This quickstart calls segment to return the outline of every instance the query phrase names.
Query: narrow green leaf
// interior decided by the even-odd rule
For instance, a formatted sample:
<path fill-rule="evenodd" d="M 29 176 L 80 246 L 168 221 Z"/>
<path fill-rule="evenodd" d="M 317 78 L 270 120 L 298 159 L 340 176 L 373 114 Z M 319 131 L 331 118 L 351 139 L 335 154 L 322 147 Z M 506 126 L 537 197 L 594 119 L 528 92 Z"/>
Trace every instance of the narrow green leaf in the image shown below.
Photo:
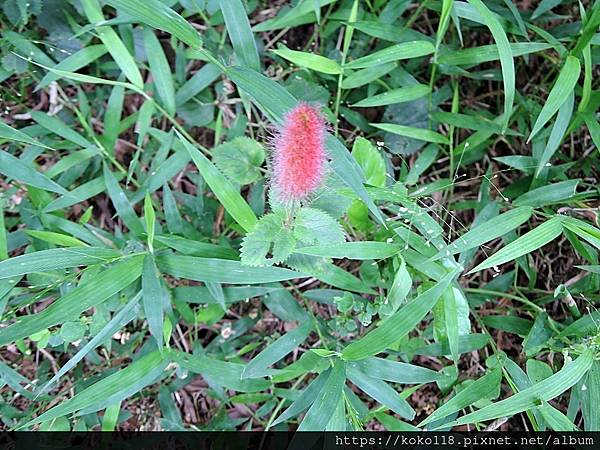
<path fill-rule="evenodd" d="M 0 138 L 23 143 L 49 149 L 52 149 L 44 145 L 35 139 L 21 131 L 13 128 L 8 125 L 0 120 Z"/>
<path fill-rule="evenodd" d="M 143 23 L 171 34 L 194 49 L 202 47 L 202 41 L 198 32 L 193 28 L 191 24 L 163 2 L 158 0 L 107 0 L 107 3 L 127 13 L 127 15 Z"/>
<path fill-rule="evenodd" d="M 142 267 L 142 256 L 135 256 L 120 262 L 80 285 L 66 294 L 39 313 L 21 317 L 13 324 L 5 328 L 0 329 L 0 345 L 5 345 L 55 325 L 62 323 L 75 317 L 86 310 L 103 302 L 135 281 L 141 275 Z"/>
<path fill-rule="evenodd" d="M 379 379 L 374 378 L 351 366 L 347 368 L 348 379 L 364 392 L 377 401 L 390 409 L 405 419 L 411 420 L 415 417 L 415 412 L 411 406 L 398 394 L 398 392 L 385 382 Z"/>
<path fill-rule="evenodd" d="M 249 231 L 259 222 L 256 216 L 248 204 L 240 194 L 238 189 L 234 187 L 228 179 L 198 150 L 191 145 L 183 136 L 179 135 L 180 140 L 184 145 L 198 169 L 203 178 L 227 211 L 240 225 L 244 230 Z"/>
<path fill-rule="evenodd" d="M 469 384 L 465 388 L 460 391 L 453 397 L 438 408 L 418 425 L 422 427 L 427 424 L 444 418 L 473 404 L 482 399 L 487 398 L 499 391 L 500 383 L 502 379 L 502 370 L 499 368 L 495 368 L 485 375 Z"/>
<path fill-rule="evenodd" d="M 310 53 L 292 50 L 284 46 L 280 46 L 277 50 L 272 50 L 273 53 L 301 67 L 305 67 L 312 70 L 323 73 L 337 75 L 342 73 L 342 69 L 337 62 L 328 58 L 318 55 Z"/>
<path fill-rule="evenodd" d="M 351 363 L 356 366 L 371 377 L 397 383 L 408 384 L 419 384 L 439 381 L 444 378 L 443 374 L 434 371 L 430 369 L 392 360 L 375 357 L 372 357 Z"/>
<path fill-rule="evenodd" d="M 66 373 L 77 365 L 90 351 L 99 346 L 127 324 L 137 317 L 139 306 L 139 301 L 141 297 L 141 291 L 129 301 L 121 310 L 117 312 L 109 322 L 71 358 L 60 369 L 37 393 L 38 396 L 44 393 Z"/>
<path fill-rule="evenodd" d="M 513 56 L 509 41 L 501 24 L 493 13 L 488 8 L 482 0 L 468 0 L 469 4 L 473 6 L 481 16 L 489 29 L 496 43 L 501 65 L 503 80 L 505 100 L 504 107 L 504 112 L 503 129 L 507 130 L 512 113 L 513 104 L 515 96 L 515 72 Z"/>
<path fill-rule="evenodd" d="M 118 35 L 110 26 L 97 27 L 98 36 L 108 51 L 123 73 L 132 84 L 141 89 L 144 83 L 135 61 Z M 81 0 L 81 4 L 90 23 L 102 22 L 105 20 L 100 5 L 97 0 Z M 53 73 L 59 73 L 55 69 Z M 155 2 L 157 0 L 148 0 Z M 147 2 L 145 4 L 147 9 Z"/>
<path fill-rule="evenodd" d="M 378 95 L 368 97 L 352 105 L 353 108 L 370 107 L 384 106 L 394 104 L 408 102 L 412 101 L 425 96 L 430 92 L 429 86 L 421 84 L 416 84 L 409 86 L 390 90 Z"/>
<path fill-rule="evenodd" d="M 336 409 L 338 402 L 342 395 L 346 377 L 345 372 L 345 363 L 339 360 L 335 360 L 330 374 L 323 388 L 318 393 L 314 402 L 306 414 L 297 431 L 323 431 Z"/>
<path fill-rule="evenodd" d="M 450 244 L 440 250 L 434 259 L 436 260 L 459 253 L 461 253 L 472 248 L 478 247 L 492 240 L 500 237 L 516 229 L 530 218 L 533 212 L 533 208 L 524 206 L 509 211 L 493 218 L 470 230 Z"/>
<path fill-rule="evenodd" d="M 370 125 L 381 130 L 402 136 L 429 142 L 443 144 L 447 145 L 449 143 L 448 138 L 432 130 L 408 126 L 389 123 L 371 123 Z"/>
<path fill-rule="evenodd" d="M 106 48 L 102 43 L 97 45 L 90 45 L 79 50 L 52 67 L 56 69 L 70 72 L 74 72 L 91 64 L 102 56 L 108 52 Z M 52 82 L 58 80 L 60 77 L 51 72 L 45 75 L 36 86 L 35 91 L 42 89 L 47 86 Z"/>
<path fill-rule="evenodd" d="M 568 56 L 563 67 L 560 72 L 536 120 L 529 137 L 528 142 L 538 133 L 566 101 L 573 91 L 579 77 L 581 68 L 579 59 L 573 56 Z"/>
<path fill-rule="evenodd" d="M 220 0 L 220 8 L 224 18 L 228 34 L 232 43 L 236 55 L 239 62 L 246 66 L 258 71 L 260 70 L 260 61 L 256 44 L 249 22 L 244 5 L 241 0 Z"/>
<path fill-rule="evenodd" d="M 164 321 L 163 300 L 165 293 L 161 284 L 159 275 L 152 255 L 148 254 L 144 257 L 142 276 L 142 285 L 143 305 L 145 314 L 151 334 L 156 341 L 158 349 L 162 352 L 163 342 L 163 325 Z"/>
<path fill-rule="evenodd" d="M 455 426 L 495 419 L 499 417 L 511 417 L 518 413 L 541 405 L 543 401 L 548 401 L 560 395 L 580 380 L 591 367 L 594 360 L 594 349 L 588 348 L 574 361 L 568 363 L 558 372 L 542 381 L 531 386 L 505 399 L 464 416 L 459 419 L 448 424 L 445 426 Z"/>
<path fill-rule="evenodd" d="M 144 44 L 148 58 L 148 62 L 157 91 L 162 104 L 167 112 L 171 115 L 175 115 L 175 93 L 173 83 L 173 79 L 168 61 L 159 40 L 151 29 L 144 27 Z"/>
<path fill-rule="evenodd" d="M 72 414 L 83 410 L 88 413 L 97 411 L 131 396 L 153 382 L 161 376 L 170 361 L 158 352 L 153 352 L 136 361 L 123 369 L 106 377 L 81 391 L 71 398 L 65 401 L 27 423 L 24 427 L 28 427 L 34 424 Z"/>
<path fill-rule="evenodd" d="M 353 69 L 364 68 L 400 60 L 416 58 L 434 53 L 435 49 L 433 45 L 427 41 L 414 41 L 397 44 L 375 52 L 369 55 L 357 59 L 346 64 L 345 68 Z"/>
<path fill-rule="evenodd" d="M 553 240 L 563 232 L 562 217 L 556 216 L 530 231 L 509 244 L 468 272 L 470 274 L 488 268 L 501 265 L 518 258 L 540 248 Z"/>
<path fill-rule="evenodd" d="M 305 388 L 294 402 L 273 422 L 272 426 L 282 423 L 296 416 L 309 407 L 315 400 L 317 396 L 322 390 L 331 373 L 331 369 L 328 370 L 321 373 Z"/>
<path fill-rule="evenodd" d="M 157 257 L 157 264 L 160 270 L 173 276 L 180 278 L 199 281 L 235 284 L 259 284 L 307 277 L 304 274 L 290 270 L 277 267 L 253 267 L 243 266 L 240 262 L 236 261 L 206 258 L 200 258 L 185 256 L 166 255 Z"/>
<path fill-rule="evenodd" d="M 8 278 L 31 273 L 48 272 L 68 268 L 72 268 L 84 265 L 103 264 L 122 256 L 119 251 L 103 248 L 98 248 L 91 247 L 87 248 L 76 248 L 52 249 L 29 253 L 5 260 L 0 262 L 0 279 Z"/>
<path fill-rule="evenodd" d="M 299 347 L 302 342 L 307 338 L 313 328 L 313 322 L 309 320 L 302 323 L 295 329 L 286 333 L 274 342 L 268 346 L 248 363 L 241 375 L 243 379 L 250 378 L 256 378 L 268 375 L 268 367 L 281 359 L 294 350 Z"/>
<path fill-rule="evenodd" d="M 241 364 L 232 363 L 197 355 L 192 355 L 181 352 L 172 352 L 174 360 L 182 367 L 194 373 L 198 373 L 211 378 L 218 384 L 237 391 L 244 392 L 252 392 L 261 391 L 271 388 L 271 383 L 265 380 L 253 379 L 242 379 L 241 375 L 245 366 Z"/>
<path fill-rule="evenodd" d="M 455 277 L 455 273 L 450 273 L 428 290 L 403 307 L 373 330 L 360 339 L 348 345 L 342 352 L 342 358 L 346 360 L 360 360 L 377 354 L 384 350 L 410 332 L 425 316 L 433 307 L 450 284 Z"/>
<path fill-rule="evenodd" d="M 0 151 L 0 171 L 4 176 L 18 180 L 26 184 L 48 191 L 64 195 L 69 193 L 68 191 L 45 175 L 39 172 L 33 167 L 33 163 L 28 164 L 10 154 L 10 153 L 4 151 Z"/>
<path fill-rule="evenodd" d="M 568 128 L 572 116 L 574 104 L 574 93 L 571 94 L 559 109 L 557 117 L 543 152 L 539 159 L 535 174 L 537 178 L 544 168 L 549 165 L 550 160 L 559 147 Z"/>
<path fill-rule="evenodd" d="M 143 235 L 145 231 L 141 221 L 136 214 L 130 201 L 121 187 L 115 177 L 106 164 L 103 165 L 103 174 L 108 194 L 116 210 L 118 215 L 126 226 L 136 235 L 139 236 Z"/>
<path fill-rule="evenodd" d="M 523 206 L 540 207 L 563 202 L 571 198 L 576 194 L 576 190 L 580 180 L 575 179 L 551 184 L 530 190 L 515 199 L 513 204 L 517 206 Z"/>
<path fill-rule="evenodd" d="M 371 241 L 365 241 L 361 242 L 347 242 L 340 244 L 311 246 L 296 249 L 295 252 L 308 255 L 340 259 L 345 258 L 358 260 L 385 259 L 395 255 L 400 251 L 400 246 L 383 242 Z"/>

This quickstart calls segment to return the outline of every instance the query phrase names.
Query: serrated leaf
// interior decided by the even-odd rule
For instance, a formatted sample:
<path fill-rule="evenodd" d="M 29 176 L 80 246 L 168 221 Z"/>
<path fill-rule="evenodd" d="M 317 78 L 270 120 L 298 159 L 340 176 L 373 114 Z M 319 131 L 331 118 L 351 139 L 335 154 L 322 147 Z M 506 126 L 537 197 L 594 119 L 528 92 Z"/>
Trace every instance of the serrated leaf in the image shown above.
<path fill-rule="evenodd" d="M 296 242 L 292 229 L 285 222 L 285 218 L 282 214 L 276 213 L 271 213 L 262 217 L 252 231 L 245 236 L 243 240 L 240 253 L 242 264 L 250 266 L 268 266 L 282 262 L 293 252 Z M 271 253 L 271 257 L 267 256 Z"/>

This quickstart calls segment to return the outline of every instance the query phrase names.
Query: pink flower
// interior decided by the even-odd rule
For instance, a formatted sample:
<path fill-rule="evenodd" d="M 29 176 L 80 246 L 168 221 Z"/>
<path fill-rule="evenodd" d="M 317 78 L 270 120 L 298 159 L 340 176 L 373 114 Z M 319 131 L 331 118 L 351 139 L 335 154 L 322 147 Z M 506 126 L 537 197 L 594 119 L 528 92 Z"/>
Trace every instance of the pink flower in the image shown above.
<path fill-rule="evenodd" d="M 285 115 L 283 124 L 275 137 L 273 152 L 273 188 L 281 201 L 291 201 L 304 200 L 312 194 L 323 182 L 327 157 L 324 144 L 327 127 L 326 121 L 318 107 L 305 103 L 300 103 Z"/>

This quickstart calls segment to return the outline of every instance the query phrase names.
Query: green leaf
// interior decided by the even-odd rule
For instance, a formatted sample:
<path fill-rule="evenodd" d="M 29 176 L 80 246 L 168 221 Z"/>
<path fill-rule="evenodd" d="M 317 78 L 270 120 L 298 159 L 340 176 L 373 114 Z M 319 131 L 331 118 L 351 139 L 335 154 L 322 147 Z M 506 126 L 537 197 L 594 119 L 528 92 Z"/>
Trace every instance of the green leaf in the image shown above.
<path fill-rule="evenodd" d="M 38 396 L 44 393 L 67 372 L 73 368 L 91 351 L 100 345 L 131 321 L 137 317 L 141 293 L 138 293 L 117 313 L 113 317 L 108 323 L 71 358 L 60 369 L 37 393 Z"/>
<path fill-rule="evenodd" d="M 365 68 L 400 60 L 416 58 L 434 53 L 435 49 L 433 45 L 427 41 L 414 41 L 397 44 L 375 52 L 367 56 L 362 57 L 348 63 L 343 67 L 351 69 Z"/>
<path fill-rule="evenodd" d="M 265 152 L 264 148 L 259 142 L 247 137 L 240 136 L 229 142 L 224 143 L 214 148 L 212 152 L 213 160 L 217 167 L 229 178 L 236 183 L 243 185 L 252 183 L 261 177 L 261 167 L 265 159 Z"/>
<path fill-rule="evenodd" d="M 568 99 L 572 93 L 578 80 L 581 68 L 579 59 L 573 56 L 568 56 L 563 67 L 560 72 L 553 87 L 544 103 L 541 111 L 536 120 L 529 137 L 528 142 L 537 134 Z"/>
<path fill-rule="evenodd" d="M 412 408 L 398 393 L 398 392 L 385 382 L 379 379 L 373 378 L 351 366 L 347 368 L 348 379 L 361 390 L 380 403 L 393 411 L 405 419 L 411 420 L 415 417 L 415 412 Z"/>
<path fill-rule="evenodd" d="M 121 370 L 108 376 L 86 388 L 72 397 L 27 423 L 23 427 L 28 427 L 34 424 L 79 412 L 81 415 L 97 411 L 129 397 L 155 381 L 161 376 L 169 363 L 169 359 L 157 352 L 153 352 L 143 357 Z"/>
<path fill-rule="evenodd" d="M 342 89 L 354 89 L 370 83 L 384 76 L 392 71 L 397 67 L 397 63 L 389 63 L 387 64 L 379 65 L 356 71 L 350 74 L 343 79 L 341 86 Z"/>
<path fill-rule="evenodd" d="M 501 237 L 510 232 L 516 229 L 530 218 L 533 212 L 532 207 L 523 207 L 514 209 L 495 217 L 470 230 L 450 244 L 440 250 L 434 259 L 436 260 L 459 253 L 461 253 L 472 248 L 478 247 L 494 239 Z"/>
<path fill-rule="evenodd" d="M 143 305 L 145 314 L 151 334 L 156 341 L 158 349 L 162 352 L 163 340 L 163 326 L 164 320 L 163 303 L 163 299 L 166 294 L 161 284 L 160 278 L 152 254 L 147 254 L 144 259 L 142 275 L 142 285 Z"/>
<path fill-rule="evenodd" d="M 438 381 L 445 377 L 442 373 L 436 372 L 430 369 L 392 360 L 375 357 L 372 357 L 352 363 L 354 365 L 371 377 L 397 383 L 408 384 L 418 384 Z"/>
<path fill-rule="evenodd" d="M 260 70 L 260 61 L 256 44 L 244 6 L 241 0 L 220 0 L 219 2 L 221 11 L 225 20 L 226 28 L 238 60 L 242 64 L 256 70 Z"/>
<path fill-rule="evenodd" d="M 448 138 L 432 130 L 390 123 L 371 123 L 370 125 L 381 130 L 398 135 L 420 140 L 422 141 L 443 144 L 447 145 L 449 143 Z"/>
<path fill-rule="evenodd" d="M 252 231 L 245 236 L 242 242 L 240 253 L 242 264 L 250 266 L 269 266 L 283 262 L 294 250 L 296 242 L 292 229 L 286 224 L 284 215 L 280 213 L 271 213 L 262 217 Z"/>
<path fill-rule="evenodd" d="M 418 425 L 422 427 L 427 424 L 444 418 L 473 404 L 482 399 L 489 398 L 494 395 L 497 396 L 502 378 L 502 372 L 501 368 L 495 368 L 485 375 L 469 384 L 448 401 L 438 408 L 429 416 Z"/>
<path fill-rule="evenodd" d="M 224 176 L 200 151 L 195 148 L 182 136 L 178 133 L 179 138 L 184 145 L 198 169 L 203 178 L 227 211 L 240 225 L 247 232 L 252 230 L 258 222 L 256 216 L 246 201 L 242 197 L 239 192 Z"/>
<path fill-rule="evenodd" d="M 468 272 L 468 274 L 476 272 L 488 268 L 501 265 L 518 258 L 540 248 L 553 240 L 563 232 L 562 217 L 556 216 L 530 231 L 509 244 Z"/>
<path fill-rule="evenodd" d="M 409 333 L 412 329 L 416 327 L 437 302 L 443 293 L 450 285 L 455 276 L 455 273 L 449 273 L 432 287 L 403 307 L 373 330 L 358 340 L 348 345 L 342 352 L 342 358 L 346 360 L 360 360 L 377 354 L 383 351 Z"/>
<path fill-rule="evenodd" d="M 72 268 L 84 265 L 101 264 L 109 262 L 122 256 L 118 251 L 109 249 L 89 247 L 85 248 L 52 249 L 29 253 L 5 260 L 0 262 L 0 279 L 4 279 L 32 273 L 47 272 L 68 268 Z"/>
<path fill-rule="evenodd" d="M 154 84 L 162 104 L 167 112 L 171 115 L 175 115 L 175 93 L 173 84 L 173 80 L 169 64 L 159 40 L 154 33 L 154 31 L 148 28 L 144 28 L 143 36 L 144 38 L 144 45 L 148 59 L 148 63 L 152 74 Z"/>
<path fill-rule="evenodd" d="M 559 109 L 556 121 L 554 123 L 550 136 L 547 141 L 546 146 L 540 158 L 536 169 L 535 176 L 538 177 L 544 168 L 548 165 L 551 158 L 559 147 L 568 128 L 572 116 L 574 104 L 574 94 L 572 93 L 562 105 Z"/>
<path fill-rule="evenodd" d="M 351 154 L 352 156 L 363 170 L 366 179 L 366 183 L 372 186 L 384 187 L 386 183 L 386 169 L 385 162 L 382 156 L 369 140 L 359 136 L 354 142 Z"/>
<path fill-rule="evenodd" d="M 38 146 L 43 148 L 52 149 L 44 145 L 35 139 L 21 131 L 13 128 L 8 125 L 0 120 L 0 138 L 32 145 Z"/>
<path fill-rule="evenodd" d="M 103 165 L 103 174 L 108 194 L 116 210 L 118 215 L 131 232 L 138 236 L 144 235 L 145 231 L 141 221 L 136 214 L 130 201 L 121 187 L 115 177 L 106 164 Z"/>
<path fill-rule="evenodd" d="M 202 47 L 202 41 L 198 32 L 194 29 L 190 23 L 169 7 L 164 2 L 157 0 L 107 0 L 106 3 L 123 11 L 129 16 L 143 23 L 171 34 L 194 49 Z"/>
<path fill-rule="evenodd" d="M 268 346 L 248 363 L 241 375 L 242 379 L 251 378 L 256 378 L 268 375 L 268 367 L 281 359 L 294 350 L 297 349 L 308 336 L 313 328 L 313 321 L 307 320 L 293 330 L 286 333 Z"/>
<path fill-rule="evenodd" d="M 25 234 L 26 233 L 34 238 L 57 245 L 69 247 L 85 247 L 88 245 L 76 238 L 65 234 L 46 231 L 38 230 L 25 230 Z"/>
<path fill-rule="evenodd" d="M 503 78 L 504 92 L 505 98 L 503 120 L 503 130 L 507 129 L 511 117 L 515 94 L 515 72 L 513 56 L 509 41 L 503 28 L 497 17 L 488 8 L 481 0 L 468 0 L 469 4 L 473 6 L 482 17 L 486 25 L 490 30 L 496 44 L 500 60 Z"/>
<path fill-rule="evenodd" d="M 528 410 L 541 405 L 543 401 L 548 401 L 560 395 L 580 380 L 592 366 L 594 359 L 594 349 L 588 348 L 574 361 L 568 363 L 558 372 L 548 378 L 505 399 L 464 416 L 459 419 L 448 424 L 445 426 L 455 426 L 491 420 L 500 417 L 510 417 L 520 412 Z"/>
<path fill-rule="evenodd" d="M 253 28 L 255 32 L 271 31 L 301 24 L 316 22 L 317 18 L 314 9 L 335 3 L 338 0 L 318 0 L 319 4 L 315 5 L 314 1 L 303 1 L 296 4 L 296 6 L 290 9 L 282 9 L 276 18 L 270 19 L 258 24 Z"/>
<path fill-rule="evenodd" d="M 353 108 L 372 107 L 382 106 L 413 101 L 429 94 L 431 90 L 430 90 L 429 86 L 421 84 L 415 84 L 410 86 L 390 90 L 378 95 L 368 97 L 356 103 L 351 105 Z"/>
<path fill-rule="evenodd" d="M 314 402 L 306 414 L 297 431 L 323 431 L 336 410 L 339 400 L 342 396 L 345 383 L 345 362 L 338 360 L 334 360 L 332 369 L 323 387 L 318 393 Z"/>
<path fill-rule="evenodd" d="M 580 181 L 580 180 L 575 179 L 551 184 L 533 189 L 521 195 L 514 200 L 513 204 L 517 206 L 524 206 L 539 207 L 554 204 L 561 203 L 573 197 L 576 193 L 576 189 Z"/>
<path fill-rule="evenodd" d="M 52 67 L 56 69 L 69 72 L 74 72 L 93 63 L 95 61 L 108 52 L 106 48 L 102 43 L 97 45 L 90 45 L 79 50 Z M 61 77 L 49 71 L 41 80 L 36 87 L 35 92 L 47 86 L 52 82 L 57 80 Z"/>
<path fill-rule="evenodd" d="M 75 317 L 90 308 L 96 306 L 105 301 L 131 284 L 141 275 L 142 267 L 142 256 L 134 256 L 117 263 L 93 278 L 87 280 L 66 294 L 39 313 L 21 317 L 13 324 L 5 328 L 0 329 L 0 345 L 5 345 L 14 341 L 28 336 L 39 331 L 64 322 Z"/>
<path fill-rule="evenodd" d="M 48 191 L 64 195 L 69 193 L 63 187 L 53 181 L 45 175 L 39 172 L 33 167 L 33 163 L 28 164 L 8 153 L 4 151 L 0 151 L 0 173 L 1 173 L 8 178 L 16 179 L 26 184 Z"/>
<path fill-rule="evenodd" d="M 383 242 L 369 241 L 361 242 L 347 242 L 339 244 L 327 245 L 321 245 L 299 248 L 294 250 L 294 252 L 308 255 L 340 259 L 345 258 L 359 260 L 384 259 L 394 256 L 400 252 L 400 246 Z"/>
<path fill-rule="evenodd" d="M 121 40 L 116 32 L 109 26 L 101 26 L 97 28 L 98 36 L 112 57 L 128 80 L 135 86 L 139 88 L 143 87 L 144 83 L 135 61 L 124 44 Z M 81 4 L 90 23 L 96 23 L 105 21 L 100 5 L 97 0 L 81 0 Z M 131 0 L 120 0 L 119 3 L 133 1 Z M 60 74 L 57 70 L 53 69 L 52 73 Z M 145 2 L 145 9 L 149 5 Z M 157 0 L 150 0 L 157 3 Z"/>
<path fill-rule="evenodd" d="M 208 63 L 199 70 L 188 80 L 178 90 L 175 98 L 177 106 L 181 106 L 211 85 L 219 77 L 221 73 L 220 69 L 215 65 L 211 63 Z"/>
<path fill-rule="evenodd" d="M 290 406 L 273 422 L 272 426 L 282 423 L 296 416 L 309 407 L 315 400 L 318 394 L 321 392 L 331 373 L 331 369 L 328 369 L 320 374 L 307 386 Z"/>
<path fill-rule="evenodd" d="M 322 73 L 337 75 L 342 73 L 342 69 L 337 62 L 328 58 L 318 55 L 310 53 L 292 50 L 284 46 L 280 46 L 277 50 L 272 50 L 273 53 L 301 67 L 305 67 L 312 70 Z"/>
<path fill-rule="evenodd" d="M 279 267 L 253 267 L 245 266 L 236 261 L 207 258 L 201 258 L 185 256 L 165 255 L 156 258 L 159 269 L 163 272 L 179 278 L 199 281 L 235 284 L 259 284 L 307 277 L 304 274 Z"/>
<path fill-rule="evenodd" d="M 33 111 L 30 113 L 33 120 L 43 127 L 55 134 L 60 136 L 67 140 L 77 144 L 83 147 L 93 147 L 93 144 L 88 140 L 70 127 L 57 117 L 46 114 L 39 111 Z"/>
<path fill-rule="evenodd" d="M 241 364 L 226 362 L 198 355 L 192 355 L 181 352 L 171 352 L 175 361 L 182 367 L 194 373 L 201 374 L 206 377 L 209 377 L 219 384 L 233 390 L 243 392 L 253 392 L 265 390 L 271 388 L 271 383 L 265 380 L 251 379 L 242 379 L 241 376 L 245 366 Z"/>
<path fill-rule="evenodd" d="M 459 50 L 450 50 L 442 52 L 438 59 L 439 64 L 458 65 L 464 65 L 471 66 L 500 59 L 500 55 L 497 44 L 466 48 Z M 513 57 L 521 56 L 539 52 L 552 48 L 552 45 L 546 43 L 530 42 L 525 42 L 521 43 L 510 43 L 510 49 Z"/>

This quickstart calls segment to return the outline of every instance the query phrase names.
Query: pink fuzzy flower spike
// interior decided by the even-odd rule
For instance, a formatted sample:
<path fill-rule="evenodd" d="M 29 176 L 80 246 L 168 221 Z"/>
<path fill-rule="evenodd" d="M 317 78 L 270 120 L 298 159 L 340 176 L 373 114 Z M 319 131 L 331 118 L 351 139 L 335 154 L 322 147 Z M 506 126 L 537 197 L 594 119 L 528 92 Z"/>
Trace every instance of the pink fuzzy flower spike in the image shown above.
<path fill-rule="evenodd" d="M 325 119 L 318 108 L 306 103 L 301 103 L 284 116 L 284 123 L 274 141 L 273 166 L 273 181 L 274 187 L 281 200 L 287 201 L 304 200 L 314 192 L 321 184 L 325 174 L 326 152 L 324 147 L 325 135 L 327 127 Z"/>

